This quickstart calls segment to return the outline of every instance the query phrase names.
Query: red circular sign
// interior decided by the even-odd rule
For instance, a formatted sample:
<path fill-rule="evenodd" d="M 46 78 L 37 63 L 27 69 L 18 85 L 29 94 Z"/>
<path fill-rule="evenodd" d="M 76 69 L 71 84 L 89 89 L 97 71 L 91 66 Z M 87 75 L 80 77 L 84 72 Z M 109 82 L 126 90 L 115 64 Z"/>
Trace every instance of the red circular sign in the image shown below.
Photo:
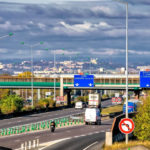
<path fill-rule="evenodd" d="M 121 132 L 125 134 L 129 134 L 133 132 L 134 128 L 134 124 L 133 120 L 128 118 L 125 118 L 121 120 L 119 124 L 119 128 Z"/>
<path fill-rule="evenodd" d="M 116 102 L 116 98 L 114 97 L 112 97 L 112 102 Z"/>
<path fill-rule="evenodd" d="M 121 98 L 119 96 L 117 99 L 117 102 L 121 102 Z"/>

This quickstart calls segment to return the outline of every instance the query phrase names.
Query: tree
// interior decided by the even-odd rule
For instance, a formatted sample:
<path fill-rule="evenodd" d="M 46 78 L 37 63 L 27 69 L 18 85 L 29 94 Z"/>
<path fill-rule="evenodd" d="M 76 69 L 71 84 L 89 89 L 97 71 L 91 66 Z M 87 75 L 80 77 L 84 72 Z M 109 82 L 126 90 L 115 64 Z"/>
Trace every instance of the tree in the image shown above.
<path fill-rule="evenodd" d="M 29 71 L 28 71 L 18 74 L 18 77 L 31 77 L 32 75 L 33 74 Z"/>
<path fill-rule="evenodd" d="M 133 119 L 135 124 L 134 135 L 140 140 L 150 140 L 150 96 L 149 96 L 143 101 L 143 105 L 140 106 L 138 110 L 138 113 L 134 119 Z"/>
<path fill-rule="evenodd" d="M 4 114 L 8 114 L 16 112 L 19 112 L 23 107 L 23 102 L 22 98 L 16 95 L 11 95 L 7 96 L 1 100 L 0 106 L 2 114 L 3 113 Z"/>
<path fill-rule="evenodd" d="M 78 96 L 77 99 L 77 101 L 87 102 L 88 100 L 88 96 Z"/>
<path fill-rule="evenodd" d="M 7 96 L 9 95 L 10 91 L 9 89 L 0 89 L 0 99 L 2 99 Z"/>

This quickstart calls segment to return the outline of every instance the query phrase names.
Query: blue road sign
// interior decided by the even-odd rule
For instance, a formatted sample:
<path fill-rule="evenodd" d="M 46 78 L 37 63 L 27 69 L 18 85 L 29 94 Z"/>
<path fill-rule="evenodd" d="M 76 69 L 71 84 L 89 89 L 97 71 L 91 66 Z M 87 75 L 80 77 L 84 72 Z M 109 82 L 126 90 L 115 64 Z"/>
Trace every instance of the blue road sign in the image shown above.
<path fill-rule="evenodd" d="M 74 87 L 94 87 L 94 75 L 74 75 Z"/>
<path fill-rule="evenodd" d="M 140 87 L 145 88 L 150 88 L 150 71 L 141 71 L 140 74 Z"/>

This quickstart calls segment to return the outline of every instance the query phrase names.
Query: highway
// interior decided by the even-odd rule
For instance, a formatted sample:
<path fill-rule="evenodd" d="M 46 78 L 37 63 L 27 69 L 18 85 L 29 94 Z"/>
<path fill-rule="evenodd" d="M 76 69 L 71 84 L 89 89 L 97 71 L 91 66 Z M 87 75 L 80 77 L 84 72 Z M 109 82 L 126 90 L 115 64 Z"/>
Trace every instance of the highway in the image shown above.
<path fill-rule="evenodd" d="M 14 149 L 19 148 L 20 148 L 21 143 L 31 140 L 32 141 L 36 139 L 39 139 L 40 143 L 43 143 L 60 139 L 68 138 L 71 139 L 63 142 L 67 142 L 68 146 L 70 145 L 74 145 L 74 147 L 77 143 L 72 144 L 70 143 L 73 139 L 74 143 L 76 140 L 79 141 L 80 141 L 80 137 L 82 142 L 79 144 L 77 144 L 81 146 L 81 148 L 88 146 L 90 143 L 95 142 L 99 139 L 100 141 L 104 140 L 104 132 L 110 130 L 113 119 L 109 120 L 102 121 L 102 125 L 85 125 L 75 126 L 64 128 L 56 128 L 56 132 L 52 133 L 48 130 L 40 131 L 32 133 L 29 133 L 12 136 L 4 137 L 0 137 L 0 146 L 1 146 Z M 90 140 L 86 137 L 89 137 L 91 140 L 91 142 L 88 141 Z M 85 144 L 80 144 L 83 142 Z M 61 146 L 61 143 L 58 145 Z M 57 145 L 53 145 L 54 147 Z M 70 148 L 71 150 L 73 149 L 71 148 Z"/>
<path fill-rule="evenodd" d="M 38 122 L 45 120 L 48 120 L 61 117 L 69 115 L 72 115 L 78 113 L 82 113 L 84 110 L 85 109 L 81 110 L 76 110 L 73 108 L 69 108 L 67 109 L 66 109 L 54 111 L 47 112 L 43 113 L 28 115 L 20 117 L 18 117 L 7 119 L 0 120 L 0 129 L 4 128 L 8 128 L 10 127 L 22 125 L 27 124 Z"/>
<path fill-rule="evenodd" d="M 0 120 L 0 129 L 5 128 L 7 128 L 21 125 L 33 123 L 38 122 L 45 120 L 48 120 L 61 117 L 69 115 L 74 115 L 72 114 L 80 113 L 84 112 L 84 109 L 80 110 L 77 110 L 73 108 L 69 108 L 67 109 L 66 109 L 54 111 L 47 112 L 43 113 L 28 115 L 20 117 L 17 117 L 9 119 L 4 119 Z M 102 101 L 102 108 L 105 107 L 111 106 L 112 105 L 111 103 L 111 99 L 107 99 L 109 100 Z"/>
<path fill-rule="evenodd" d="M 86 135 L 74 137 L 71 138 L 58 143 L 48 147 L 47 147 L 42 150 L 61 150 L 59 149 L 64 150 L 87 150 L 99 143 L 104 141 L 105 137 L 105 132 L 94 132 Z"/>

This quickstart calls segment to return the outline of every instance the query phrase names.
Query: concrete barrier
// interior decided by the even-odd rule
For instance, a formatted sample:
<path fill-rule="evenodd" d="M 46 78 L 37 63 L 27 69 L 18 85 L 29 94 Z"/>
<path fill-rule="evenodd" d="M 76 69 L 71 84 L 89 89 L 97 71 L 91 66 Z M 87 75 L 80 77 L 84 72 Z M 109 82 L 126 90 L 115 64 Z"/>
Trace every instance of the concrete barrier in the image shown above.
<path fill-rule="evenodd" d="M 112 132 L 105 132 L 105 145 L 107 146 L 111 146 L 113 141 L 113 140 L 112 137 L 113 139 Z"/>

